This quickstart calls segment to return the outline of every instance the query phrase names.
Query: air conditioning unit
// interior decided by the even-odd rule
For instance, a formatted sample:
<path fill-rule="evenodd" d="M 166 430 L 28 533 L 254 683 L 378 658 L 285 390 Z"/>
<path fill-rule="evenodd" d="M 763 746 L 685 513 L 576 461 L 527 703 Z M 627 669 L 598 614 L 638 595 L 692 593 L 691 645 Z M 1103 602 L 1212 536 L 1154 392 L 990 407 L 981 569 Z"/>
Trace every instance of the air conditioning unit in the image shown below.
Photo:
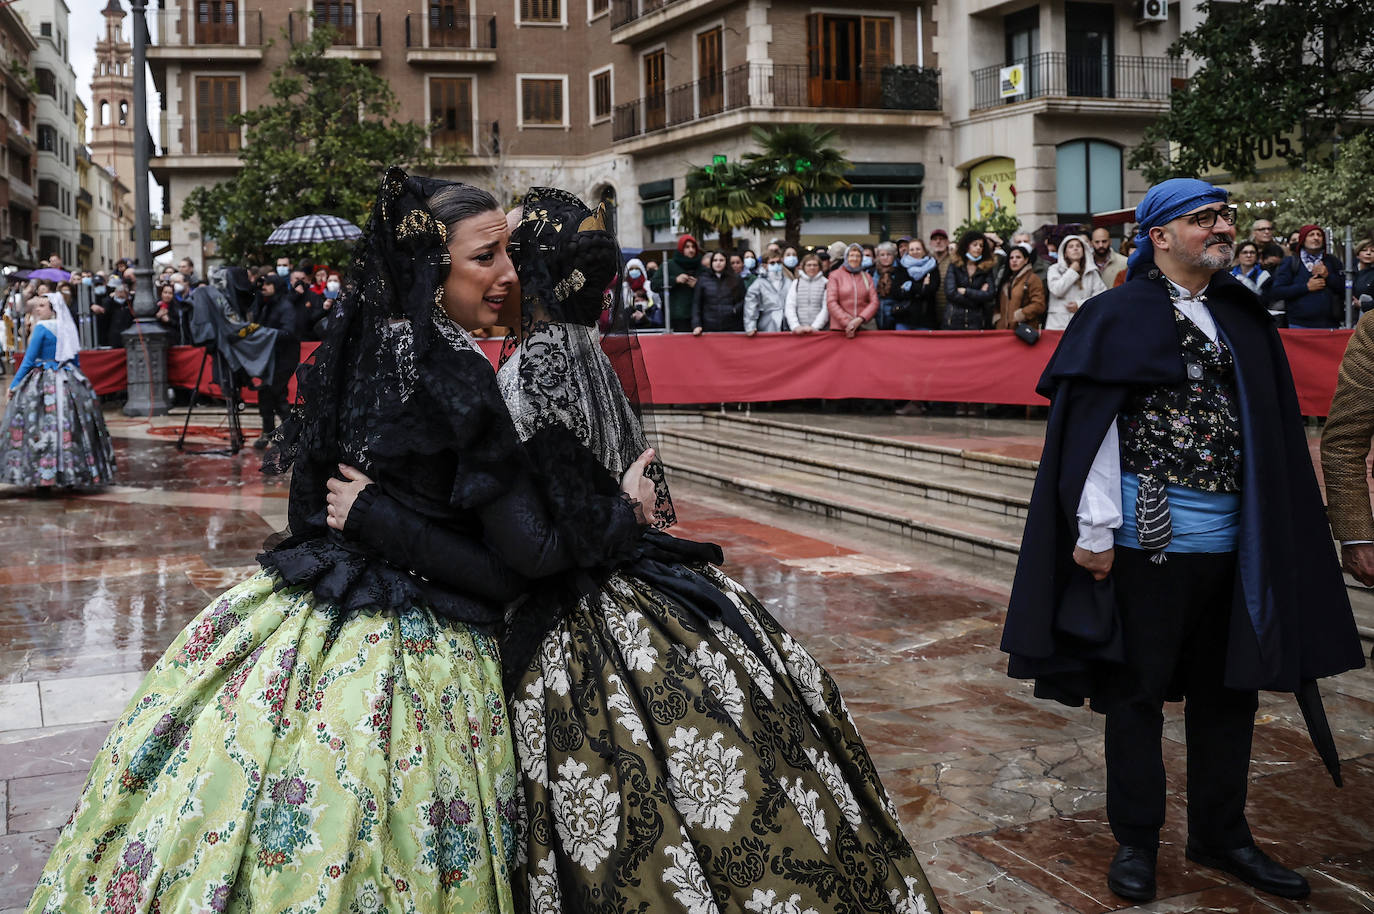
<path fill-rule="evenodd" d="M 1168 7 L 1168 0 L 1138 0 L 1136 20 L 1140 22 L 1167 22 L 1169 18 Z"/>

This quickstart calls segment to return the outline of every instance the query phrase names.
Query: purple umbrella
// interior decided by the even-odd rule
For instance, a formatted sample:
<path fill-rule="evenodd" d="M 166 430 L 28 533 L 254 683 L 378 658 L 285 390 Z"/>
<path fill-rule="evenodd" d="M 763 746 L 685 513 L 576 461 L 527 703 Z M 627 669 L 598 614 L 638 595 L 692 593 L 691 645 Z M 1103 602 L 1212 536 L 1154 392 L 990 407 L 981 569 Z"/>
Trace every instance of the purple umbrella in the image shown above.
<path fill-rule="evenodd" d="M 71 274 L 63 270 L 52 268 L 42 268 L 33 270 L 29 274 L 29 279 L 59 281 L 69 281 Z"/>

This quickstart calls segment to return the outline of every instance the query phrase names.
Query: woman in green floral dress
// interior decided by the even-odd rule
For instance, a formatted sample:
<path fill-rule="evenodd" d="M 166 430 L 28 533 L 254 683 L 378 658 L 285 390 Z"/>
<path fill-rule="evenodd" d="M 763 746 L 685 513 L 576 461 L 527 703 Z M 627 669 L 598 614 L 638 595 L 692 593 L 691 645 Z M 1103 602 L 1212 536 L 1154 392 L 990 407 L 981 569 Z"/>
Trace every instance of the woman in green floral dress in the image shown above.
<path fill-rule="evenodd" d="M 79 804 L 61 833 L 28 908 L 31 914 L 170 912 L 389 912 L 511 912 L 518 782 L 495 642 L 488 631 L 524 583 L 476 544 L 484 512 L 508 513 L 513 467 L 505 450 L 518 447 L 489 364 L 458 324 L 484 320 L 516 280 L 505 250 L 505 219 L 490 196 L 467 186 L 414 179 L 395 169 L 387 173 L 329 336 L 302 377 L 302 402 L 268 454 L 272 469 L 292 468 L 289 539 L 259 557 L 264 569 L 217 599 L 186 627 L 146 678 L 98 754 Z M 341 461 L 366 467 L 386 496 L 423 513 L 461 545 L 444 547 L 445 561 L 462 561 L 471 574 L 463 595 L 396 568 L 376 550 L 331 526 L 325 499 Z M 372 510 L 369 524 L 385 529 L 389 516 Z"/>

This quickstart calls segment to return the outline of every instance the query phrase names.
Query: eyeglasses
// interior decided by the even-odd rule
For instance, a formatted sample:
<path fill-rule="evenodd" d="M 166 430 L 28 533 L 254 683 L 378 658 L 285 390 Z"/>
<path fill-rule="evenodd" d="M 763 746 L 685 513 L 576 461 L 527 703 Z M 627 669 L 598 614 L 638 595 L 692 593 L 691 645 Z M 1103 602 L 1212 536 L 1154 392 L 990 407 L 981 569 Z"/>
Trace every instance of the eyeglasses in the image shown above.
<path fill-rule="evenodd" d="M 1190 222 L 1202 228 L 1210 228 L 1214 227 L 1218 218 L 1222 219 L 1229 225 L 1234 225 L 1237 217 L 1237 208 L 1233 206 L 1227 206 L 1217 209 L 1207 209 L 1193 214 L 1187 217 Z"/>

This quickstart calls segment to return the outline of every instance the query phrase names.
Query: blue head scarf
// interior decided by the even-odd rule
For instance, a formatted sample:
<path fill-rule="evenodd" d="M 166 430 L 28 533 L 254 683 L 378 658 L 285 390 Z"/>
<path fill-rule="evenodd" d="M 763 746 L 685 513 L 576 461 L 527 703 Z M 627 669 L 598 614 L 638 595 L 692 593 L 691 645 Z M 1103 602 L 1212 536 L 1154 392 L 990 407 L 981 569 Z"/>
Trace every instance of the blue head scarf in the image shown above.
<path fill-rule="evenodd" d="M 1148 234 L 1151 228 L 1163 225 L 1205 204 L 1227 201 L 1229 192 L 1208 182 L 1193 178 L 1173 178 L 1152 186 L 1136 209 L 1137 233 L 1134 239 L 1137 246 L 1129 257 L 1127 269 L 1127 280 L 1133 278 L 1143 263 L 1153 261 L 1153 247 Z"/>

